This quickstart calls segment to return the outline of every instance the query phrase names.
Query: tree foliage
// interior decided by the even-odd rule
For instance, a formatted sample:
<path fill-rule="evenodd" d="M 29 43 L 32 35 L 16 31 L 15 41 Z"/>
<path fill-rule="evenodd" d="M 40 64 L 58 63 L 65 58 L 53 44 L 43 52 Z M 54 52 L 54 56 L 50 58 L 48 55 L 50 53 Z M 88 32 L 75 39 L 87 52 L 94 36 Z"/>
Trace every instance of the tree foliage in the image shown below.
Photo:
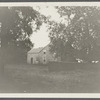
<path fill-rule="evenodd" d="M 8 57 L 6 56 L 12 53 L 9 53 L 13 51 L 16 53 L 17 48 L 21 48 L 22 52 L 26 52 L 28 50 L 33 47 L 33 45 L 31 41 L 30 42 L 30 37 L 33 32 L 37 30 L 38 30 L 41 25 L 43 21 L 43 16 L 38 12 L 31 7 L 0 7 L 0 39 L 1 45 L 0 52 L 2 56 L 3 54 L 2 58 L 4 61 L 3 56 L 4 58 Z M 5 54 L 5 57 L 4 56 Z"/>
<path fill-rule="evenodd" d="M 0 21 L 1 25 L 0 38 L 1 38 L 2 46 L 7 46 L 9 44 L 13 44 L 19 46 L 21 43 L 22 41 L 22 45 L 21 46 L 27 45 L 26 47 L 28 46 L 29 47 L 33 46 L 32 45 L 29 39 L 29 38 L 33 31 L 33 26 L 33 22 L 35 22 L 34 27 L 35 25 L 35 29 L 34 30 L 37 30 L 42 23 L 40 16 L 40 14 L 31 7 L 0 7 Z M 24 40 L 24 44 L 23 42 Z"/>
<path fill-rule="evenodd" d="M 99 51 L 100 45 L 100 12 L 100 8 L 98 7 L 76 6 L 62 6 L 60 7 L 56 7 L 58 10 L 58 12 L 65 21 L 67 20 L 67 23 L 57 23 L 52 22 L 52 27 L 50 27 L 50 35 L 49 35 L 51 39 L 51 51 L 56 52 L 60 57 L 62 56 L 66 58 L 68 54 L 70 57 L 77 59 L 81 59 L 85 61 L 100 60 L 100 49 Z M 62 55 L 59 55 L 60 54 Z"/>

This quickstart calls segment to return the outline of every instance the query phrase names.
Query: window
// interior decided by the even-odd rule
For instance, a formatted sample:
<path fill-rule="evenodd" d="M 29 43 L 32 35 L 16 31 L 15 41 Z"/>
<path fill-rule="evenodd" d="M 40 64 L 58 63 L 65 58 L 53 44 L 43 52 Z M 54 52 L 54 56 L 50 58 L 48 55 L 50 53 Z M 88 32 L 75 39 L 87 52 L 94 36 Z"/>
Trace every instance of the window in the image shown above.
<path fill-rule="evenodd" d="M 46 52 L 43 53 L 46 54 Z"/>
<path fill-rule="evenodd" d="M 46 54 L 46 51 L 45 51 L 42 53 Z"/>
<path fill-rule="evenodd" d="M 44 61 L 45 63 L 45 58 Z"/>

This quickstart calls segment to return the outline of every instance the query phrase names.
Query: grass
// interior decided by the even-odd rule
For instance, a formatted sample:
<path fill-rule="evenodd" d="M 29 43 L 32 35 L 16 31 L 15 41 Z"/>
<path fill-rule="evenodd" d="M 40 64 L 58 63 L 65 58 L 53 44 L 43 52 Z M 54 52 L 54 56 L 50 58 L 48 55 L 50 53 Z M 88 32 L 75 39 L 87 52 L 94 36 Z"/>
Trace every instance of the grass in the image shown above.
<path fill-rule="evenodd" d="M 41 66 L 33 65 L 21 64 L 19 65 L 9 65 L 5 66 L 5 73 L 8 79 L 17 89 L 18 92 L 23 93 L 23 92 L 28 93 L 100 93 L 100 86 L 99 88 L 100 82 L 100 68 L 98 69 L 97 67 L 92 70 L 93 69 L 84 70 L 80 68 L 80 69 L 73 70 L 57 71 L 50 71 L 48 70 L 48 66 Z"/>

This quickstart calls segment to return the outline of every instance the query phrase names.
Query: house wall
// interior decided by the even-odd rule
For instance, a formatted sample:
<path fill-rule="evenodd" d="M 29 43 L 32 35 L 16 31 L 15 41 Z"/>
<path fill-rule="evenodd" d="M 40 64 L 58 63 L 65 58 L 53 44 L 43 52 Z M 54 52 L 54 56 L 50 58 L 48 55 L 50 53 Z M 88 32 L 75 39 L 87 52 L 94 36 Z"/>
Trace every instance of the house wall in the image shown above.
<path fill-rule="evenodd" d="M 32 64 L 33 61 L 33 64 L 37 63 L 37 60 L 38 54 L 30 54 L 32 53 L 29 54 L 28 52 L 27 57 L 27 63 Z M 31 60 L 31 59 L 33 59 L 32 63 Z"/>
<path fill-rule="evenodd" d="M 54 58 L 52 54 L 50 53 L 49 48 L 48 46 L 44 48 L 39 54 L 40 63 L 47 63 L 50 61 L 54 61 Z M 46 53 L 44 55 L 44 50 Z M 45 62 L 44 61 L 45 58 Z"/>

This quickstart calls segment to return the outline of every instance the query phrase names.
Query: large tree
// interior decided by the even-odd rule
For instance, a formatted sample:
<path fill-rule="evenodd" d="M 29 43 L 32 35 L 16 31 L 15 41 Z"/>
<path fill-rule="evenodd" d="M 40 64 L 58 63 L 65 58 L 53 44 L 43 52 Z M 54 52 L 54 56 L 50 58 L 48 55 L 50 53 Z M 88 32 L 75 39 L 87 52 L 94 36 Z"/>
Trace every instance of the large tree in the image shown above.
<path fill-rule="evenodd" d="M 79 6 L 72 7 L 68 6 L 62 6 L 60 7 L 55 7 L 58 9 L 58 13 L 60 14 L 62 18 L 65 18 L 65 23 L 56 23 L 51 25 L 53 25 L 51 29 L 50 35 L 52 46 L 51 44 L 51 48 L 55 53 L 55 50 L 57 54 L 62 54 L 58 56 L 66 56 L 65 59 L 69 53 L 69 56 L 73 55 L 72 56 L 72 58 L 79 59 L 81 59 L 85 61 L 100 60 L 100 52 L 99 48 L 100 43 L 99 38 L 100 40 L 100 9 L 99 7 L 95 7 Z M 59 42 L 61 43 L 58 43 Z"/>
<path fill-rule="evenodd" d="M 6 63 L 6 60 L 5 60 L 8 56 L 9 54 L 11 57 L 12 53 L 13 55 L 15 54 L 21 56 L 21 55 L 17 52 L 18 50 L 24 52 L 25 50 L 25 52 L 30 49 L 33 45 L 31 41 L 30 42 L 30 37 L 32 33 L 38 29 L 39 29 L 40 25 L 41 25 L 43 20 L 43 16 L 31 7 L 0 7 L 0 40 L 1 44 L 0 53 L 1 62 L 5 61 Z"/>

